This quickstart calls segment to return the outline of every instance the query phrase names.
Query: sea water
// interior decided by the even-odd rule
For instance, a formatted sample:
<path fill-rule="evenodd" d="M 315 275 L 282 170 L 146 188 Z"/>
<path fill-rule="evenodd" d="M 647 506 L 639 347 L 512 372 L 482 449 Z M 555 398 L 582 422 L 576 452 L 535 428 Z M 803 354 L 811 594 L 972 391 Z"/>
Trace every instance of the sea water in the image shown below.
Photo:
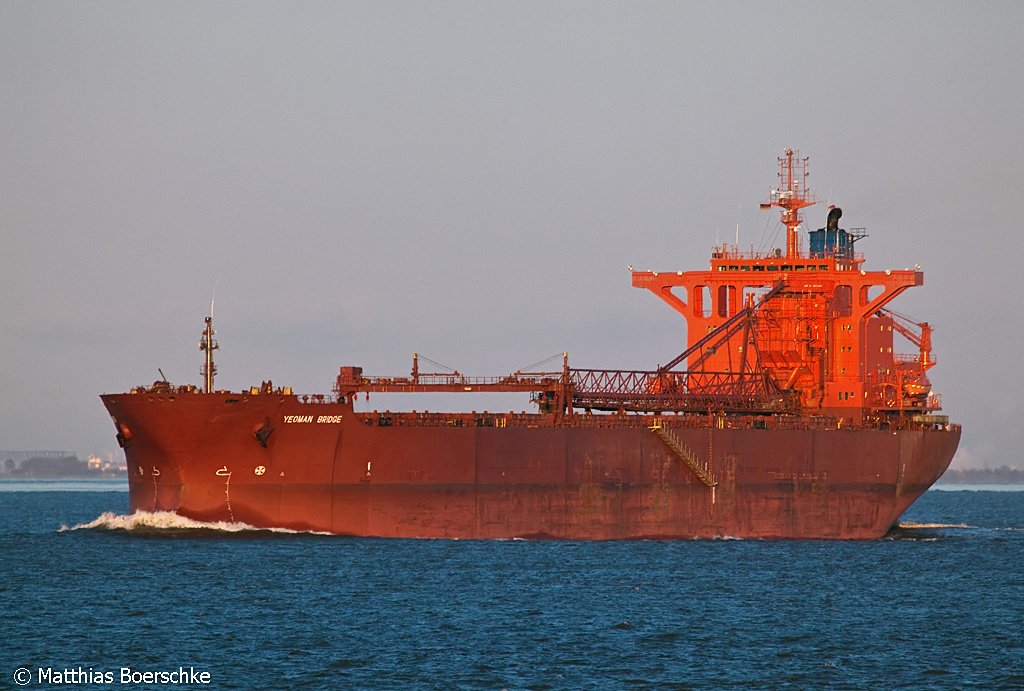
<path fill-rule="evenodd" d="M 886 539 L 870 542 L 732 540 L 591 542 L 384 540 L 260 530 L 233 524 L 203 525 L 167 514 L 129 516 L 123 483 L 0 483 L 0 688 L 196 688 L 229 689 L 461 688 L 470 689 L 774 688 L 897 689 L 1024 688 L 1024 491 L 928 491 L 901 519 L 902 526 Z"/>

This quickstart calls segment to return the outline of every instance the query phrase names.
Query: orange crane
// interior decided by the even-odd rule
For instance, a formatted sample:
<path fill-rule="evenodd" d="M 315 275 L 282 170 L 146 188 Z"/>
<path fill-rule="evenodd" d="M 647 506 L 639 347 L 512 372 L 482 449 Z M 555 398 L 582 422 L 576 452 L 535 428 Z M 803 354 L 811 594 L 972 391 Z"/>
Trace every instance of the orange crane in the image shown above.
<path fill-rule="evenodd" d="M 933 327 L 926 322 L 916 322 L 906 316 L 887 308 L 879 309 L 879 313 L 892 319 L 892 325 L 894 329 L 919 349 L 919 358 L 920 370 L 923 374 L 935 364 L 931 356 L 932 343 L 931 338 Z"/>

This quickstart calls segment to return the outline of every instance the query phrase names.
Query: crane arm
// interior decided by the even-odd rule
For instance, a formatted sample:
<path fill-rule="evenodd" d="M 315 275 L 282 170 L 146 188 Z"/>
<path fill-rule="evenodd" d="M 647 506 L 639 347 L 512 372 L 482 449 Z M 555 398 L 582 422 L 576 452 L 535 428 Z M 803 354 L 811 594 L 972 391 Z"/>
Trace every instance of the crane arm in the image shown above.
<path fill-rule="evenodd" d="M 926 322 L 916 322 L 904 315 L 889 309 L 883 308 L 877 312 L 892 319 L 894 329 L 912 343 L 919 348 L 922 371 L 926 370 L 934 364 L 931 358 L 932 343 L 931 338 L 933 327 Z"/>

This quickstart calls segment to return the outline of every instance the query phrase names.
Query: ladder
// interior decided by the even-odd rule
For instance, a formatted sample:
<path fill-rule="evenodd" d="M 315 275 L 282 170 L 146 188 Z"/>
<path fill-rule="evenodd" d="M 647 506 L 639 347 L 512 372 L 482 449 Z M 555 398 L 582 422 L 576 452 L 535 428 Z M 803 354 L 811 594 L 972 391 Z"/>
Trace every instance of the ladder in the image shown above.
<path fill-rule="evenodd" d="M 714 488 L 718 484 L 710 467 L 709 463 L 702 462 L 698 456 L 684 444 L 669 430 L 663 427 L 659 421 L 649 428 L 662 439 L 665 443 L 694 473 L 707 487 Z"/>

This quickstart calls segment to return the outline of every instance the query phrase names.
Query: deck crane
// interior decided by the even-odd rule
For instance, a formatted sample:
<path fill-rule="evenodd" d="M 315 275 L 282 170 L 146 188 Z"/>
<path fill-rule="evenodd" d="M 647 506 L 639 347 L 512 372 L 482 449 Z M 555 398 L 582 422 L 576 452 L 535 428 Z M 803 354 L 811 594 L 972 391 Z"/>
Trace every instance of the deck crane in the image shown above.
<path fill-rule="evenodd" d="M 926 322 L 916 322 L 908 317 L 890 309 L 882 308 L 878 313 L 884 316 L 890 318 L 894 329 L 919 349 L 919 367 L 922 374 L 932 367 L 935 363 L 931 356 L 931 335 L 934 328 Z"/>

